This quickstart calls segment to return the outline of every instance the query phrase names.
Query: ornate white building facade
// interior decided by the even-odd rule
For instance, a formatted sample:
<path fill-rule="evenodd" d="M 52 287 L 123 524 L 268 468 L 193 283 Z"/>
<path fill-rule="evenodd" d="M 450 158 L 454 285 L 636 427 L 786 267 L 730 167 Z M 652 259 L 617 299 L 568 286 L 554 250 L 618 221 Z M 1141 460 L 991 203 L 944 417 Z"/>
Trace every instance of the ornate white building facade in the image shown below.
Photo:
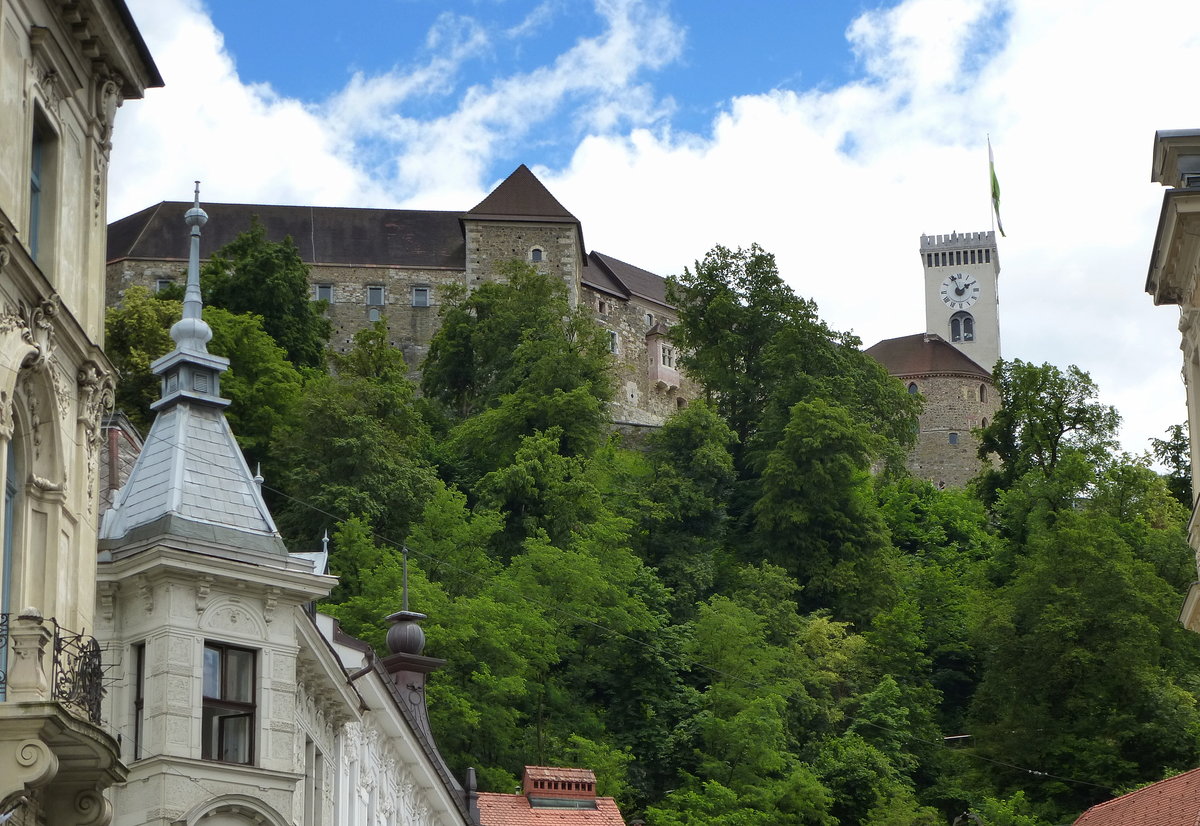
<path fill-rule="evenodd" d="M 1166 187 L 1145 287 L 1156 305 L 1178 305 L 1183 361 L 1182 374 L 1186 389 L 1191 458 L 1193 510 L 1189 527 L 1189 541 L 1200 559 L 1200 527 L 1194 502 L 1200 489 L 1196 476 L 1200 454 L 1200 129 L 1158 131 L 1155 135 L 1153 155 L 1152 180 Z M 1181 614 L 1182 624 L 1200 633 L 1200 584 L 1192 584 Z"/>
<path fill-rule="evenodd" d="M 97 485 L 101 416 L 112 397 L 112 370 L 101 350 L 103 336 L 107 174 L 115 114 L 124 99 L 140 98 L 147 87 L 162 85 L 160 77 L 123 0 L 0 0 L 0 476 L 4 496 L 0 514 L 0 812 L 10 823 L 105 824 L 110 814 L 100 792 L 125 774 L 113 736 L 101 716 L 102 673 L 93 628 Z"/>
<path fill-rule="evenodd" d="M 109 793 L 118 826 L 350 825 L 463 826 L 472 821 L 472 797 L 451 776 L 434 745 L 425 714 L 424 677 L 440 662 L 421 655 L 420 615 L 402 611 L 393 616 L 392 653 L 383 659 L 311 607 L 335 582 L 324 574 L 324 554 L 289 554 L 225 419 L 219 379 L 228 362 L 206 352 L 211 331 L 202 319 L 198 275 L 199 228 L 207 221 L 197 202 L 186 215 L 193 235 L 183 318 L 170 331 L 177 347 L 153 366 L 162 379 L 162 398 L 155 404 L 156 418 L 133 468 L 104 519 L 100 535 L 98 636 L 104 647 L 112 683 L 104 707 L 119 736 L 129 777 Z"/>

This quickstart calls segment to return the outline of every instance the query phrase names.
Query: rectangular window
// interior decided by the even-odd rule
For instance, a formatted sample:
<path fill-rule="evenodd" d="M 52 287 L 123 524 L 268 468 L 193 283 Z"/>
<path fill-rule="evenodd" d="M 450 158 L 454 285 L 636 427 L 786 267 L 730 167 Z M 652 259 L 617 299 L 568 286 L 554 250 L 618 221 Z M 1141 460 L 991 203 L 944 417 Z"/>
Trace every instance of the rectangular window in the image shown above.
<path fill-rule="evenodd" d="M 614 353 L 614 354 L 619 352 L 618 344 L 619 344 L 618 334 L 614 331 L 609 331 L 609 344 L 610 352 Z"/>
<path fill-rule="evenodd" d="M 39 125 L 35 125 L 33 133 L 31 151 L 30 178 L 29 246 L 30 255 L 35 261 L 38 257 L 43 206 L 44 177 L 48 152 L 48 138 L 46 130 Z"/>
<path fill-rule="evenodd" d="M 207 642 L 204 649 L 203 690 L 203 735 L 202 758 L 240 764 L 250 764 L 253 760 L 253 748 L 256 704 L 254 700 L 256 687 L 255 673 L 256 651 Z"/>
<path fill-rule="evenodd" d="M 329 303 L 333 303 L 333 284 L 317 284 L 314 288 L 314 299 L 320 301 L 324 301 Z"/>
<path fill-rule="evenodd" d="M 372 307 L 382 307 L 384 304 L 384 286 L 367 286 L 367 306 Z"/>
<path fill-rule="evenodd" d="M 314 741 L 306 737 L 305 756 L 304 802 L 303 821 L 304 826 L 321 826 L 322 820 L 322 809 L 324 793 L 324 758 Z"/>
<path fill-rule="evenodd" d="M 155 291 L 160 292 L 169 289 L 174 286 L 175 282 L 171 279 L 157 279 L 155 285 Z"/>
<path fill-rule="evenodd" d="M 133 760 L 142 759 L 144 746 L 144 697 L 145 675 L 145 643 L 140 643 L 133 646 L 132 652 L 133 660 L 133 720 L 134 724 L 133 739 Z"/>
<path fill-rule="evenodd" d="M 426 307 L 430 306 L 430 288 L 427 286 L 414 286 L 412 289 L 412 297 L 411 302 L 413 307 Z"/>

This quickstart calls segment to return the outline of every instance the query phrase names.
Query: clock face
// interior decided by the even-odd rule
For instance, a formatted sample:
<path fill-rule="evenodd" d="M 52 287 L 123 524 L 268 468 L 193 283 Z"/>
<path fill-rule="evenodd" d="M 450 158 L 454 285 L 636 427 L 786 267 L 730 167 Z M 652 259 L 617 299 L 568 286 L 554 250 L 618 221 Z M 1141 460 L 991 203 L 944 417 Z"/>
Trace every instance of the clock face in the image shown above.
<path fill-rule="evenodd" d="M 941 284 L 940 293 L 941 300 L 950 308 L 956 310 L 962 310 L 971 307 L 979 297 L 980 287 L 978 279 L 974 276 L 961 273 L 957 273 L 946 278 Z"/>

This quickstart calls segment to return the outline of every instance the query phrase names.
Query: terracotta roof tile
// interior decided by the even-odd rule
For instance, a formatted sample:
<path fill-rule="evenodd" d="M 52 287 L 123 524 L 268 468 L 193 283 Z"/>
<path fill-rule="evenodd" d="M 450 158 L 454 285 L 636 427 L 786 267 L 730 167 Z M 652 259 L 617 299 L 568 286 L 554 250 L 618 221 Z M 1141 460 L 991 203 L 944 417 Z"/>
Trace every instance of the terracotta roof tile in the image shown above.
<path fill-rule="evenodd" d="M 488 793 L 479 793 L 478 802 L 481 826 L 626 826 L 614 799 L 610 797 L 596 797 L 597 809 L 554 808 L 532 807 L 524 795 Z"/>
<path fill-rule="evenodd" d="M 1075 826 L 1196 826 L 1200 819 L 1200 769 L 1194 769 L 1097 805 L 1084 812 L 1075 822 Z"/>
<path fill-rule="evenodd" d="M 953 374 L 991 378 L 990 372 L 982 367 L 959 350 L 936 334 L 920 333 L 881 341 L 864 351 L 883 365 L 891 375 L 905 377 L 926 374 Z"/>

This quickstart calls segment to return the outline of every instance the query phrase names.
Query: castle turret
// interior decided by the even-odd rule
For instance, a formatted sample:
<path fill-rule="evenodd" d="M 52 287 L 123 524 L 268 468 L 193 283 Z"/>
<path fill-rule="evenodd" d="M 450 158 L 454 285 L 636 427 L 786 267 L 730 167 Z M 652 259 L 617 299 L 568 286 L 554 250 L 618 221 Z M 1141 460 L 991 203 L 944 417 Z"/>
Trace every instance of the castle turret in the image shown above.
<path fill-rule="evenodd" d="M 1001 356 L 998 307 L 998 276 L 1000 268 L 994 231 L 921 236 L 920 254 L 924 270 L 926 294 L 926 332 L 941 337 L 990 373 Z"/>

